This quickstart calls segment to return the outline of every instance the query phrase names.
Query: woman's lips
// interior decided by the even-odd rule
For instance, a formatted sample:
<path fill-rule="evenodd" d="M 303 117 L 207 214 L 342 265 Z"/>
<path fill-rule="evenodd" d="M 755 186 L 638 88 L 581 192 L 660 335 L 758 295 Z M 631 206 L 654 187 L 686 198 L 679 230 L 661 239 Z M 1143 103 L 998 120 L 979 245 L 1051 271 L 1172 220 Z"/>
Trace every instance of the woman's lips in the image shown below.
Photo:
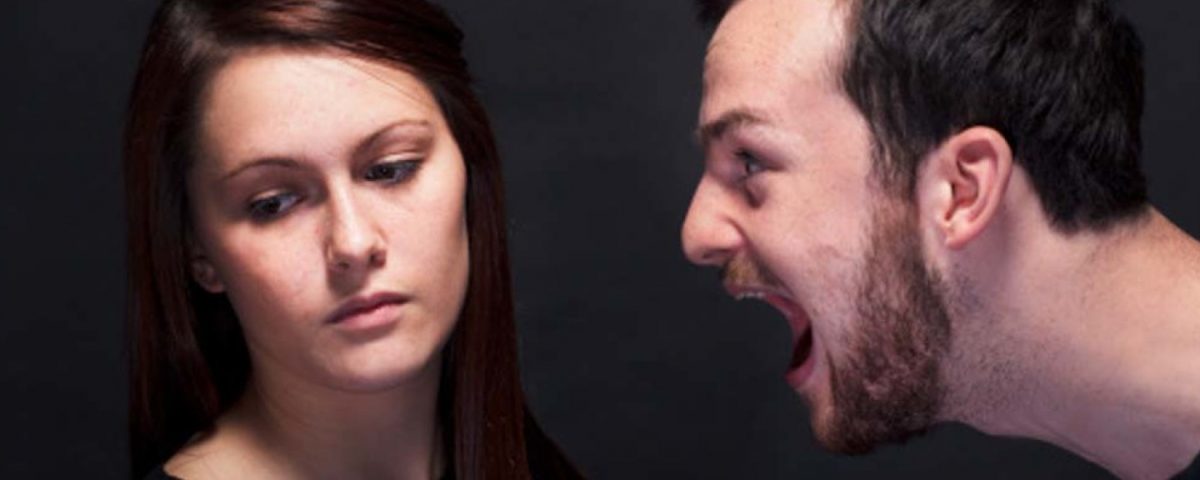
<path fill-rule="evenodd" d="M 383 292 L 367 296 L 358 296 L 347 301 L 328 317 L 327 323 L 343 329 L 368 329 L 389 324 L 397 319 L 401 306 L 408 301 L 407 297 L 397 293 Z"/>

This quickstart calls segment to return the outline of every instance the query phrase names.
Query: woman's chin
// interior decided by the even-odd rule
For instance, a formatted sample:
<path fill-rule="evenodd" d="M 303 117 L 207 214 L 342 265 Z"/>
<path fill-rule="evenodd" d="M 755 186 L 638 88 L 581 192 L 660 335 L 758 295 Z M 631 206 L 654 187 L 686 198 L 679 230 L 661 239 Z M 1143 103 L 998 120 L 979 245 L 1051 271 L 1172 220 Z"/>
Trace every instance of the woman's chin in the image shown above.
<path fill-rule="evenodd" d="M 428 385 L 436 389 L 440 371 L 440 352 L 436 351 L 422 355 L 410 348 L 391 348 L 381 345 L 376 348 L 358 348 L 348 352 L 344 352 L 330 362 L 321 376 L 327 379 L 326 383 L 339 390 L 357 393 L 380 393 L 400 387 L 409 388 Z"/>

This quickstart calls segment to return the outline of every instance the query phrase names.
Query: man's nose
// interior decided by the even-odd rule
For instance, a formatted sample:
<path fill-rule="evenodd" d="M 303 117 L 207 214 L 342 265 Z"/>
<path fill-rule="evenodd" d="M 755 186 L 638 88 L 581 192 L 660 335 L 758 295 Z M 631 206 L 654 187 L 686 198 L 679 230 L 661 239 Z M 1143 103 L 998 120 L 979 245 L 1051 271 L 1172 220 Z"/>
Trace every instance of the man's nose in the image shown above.
<path fill-rule="evenodd" d="M 731 219 L 728 199 L 719 185 L 705 177 L 698 186 L 694 195 L 682 228 L 682 238 L 683 250 L 690 261 L 698 265 L 713 266 L 725 265 L 739 247 L 742 241 L 741 233 Z"/>
<path fill-rule="evenodd" d="M 329 201 L 330 209 L 329 231 L 325 249 L 327 265 L 331 271 L 337 273 L 364 272 L 374 267 L 382 266 L 386 261 L 386 247 L 382 232 L 367 208 L 357 203 L 350 192 L 331 192 Z"/>

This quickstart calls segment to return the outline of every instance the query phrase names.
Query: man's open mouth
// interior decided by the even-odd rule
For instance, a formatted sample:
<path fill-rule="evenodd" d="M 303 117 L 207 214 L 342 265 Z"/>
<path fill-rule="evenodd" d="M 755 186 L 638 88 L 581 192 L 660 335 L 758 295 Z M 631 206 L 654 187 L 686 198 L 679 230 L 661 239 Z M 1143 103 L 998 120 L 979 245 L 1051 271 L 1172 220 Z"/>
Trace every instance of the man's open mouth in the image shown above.
<path fill-rule="evenodd" d="M 785 376 L 789 384 L 794 388 L 800 388 L 812 372 L 814 356 L 813 352 L 815 339 L 812 330 L 809 317 L 803 309 L 787 295 L 777 289 L 757 286 L 748 286 L 726 285 L 726 289 L 737 299 L 757 299 L 765 301 L 782 313 L 787 320 L 792 333 L 792 340 L 793 352 Z"/>
<path fill-rule="evenodd" d="M 793 344 L 793 354 L 788 368 L 788 372 L 795 370 L 804 365 L 806 361 L 810 358 L 813 344 L 812 330 L 808 327 Z"/>

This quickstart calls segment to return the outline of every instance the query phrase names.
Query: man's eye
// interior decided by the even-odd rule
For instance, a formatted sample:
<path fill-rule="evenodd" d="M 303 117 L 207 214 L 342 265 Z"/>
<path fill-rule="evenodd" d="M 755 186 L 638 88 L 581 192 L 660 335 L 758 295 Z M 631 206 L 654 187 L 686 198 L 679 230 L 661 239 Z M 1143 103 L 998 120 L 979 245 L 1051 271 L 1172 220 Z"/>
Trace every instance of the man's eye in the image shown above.
<path fill-rule="evenodd" d="M 752 176 L 762 171 L 764 168 L 761 162 L 751 153 L 745 150 L 739 150 L 735 152 L 735 156 L 742 165 L 742 177 L 745 178 Z"/>
<path fill-rule="evenodd" d="M 248 208 L 250 215 L 255 221 L 262 222 L 273 220 L 292 208 L 297 203 L 302 199 L 298 194 L 288 192 L 283 192 L 253 200 L 250 204 Z"/>
<path fill-rule="evenodd" d="M 387 183 L 388 184 L 398 183 L 408 178 L 415 172 L 419 165 L 419 160 L 404 160 L 375 164 L 368 168 L 364 176 L 367 181 Z"/>

